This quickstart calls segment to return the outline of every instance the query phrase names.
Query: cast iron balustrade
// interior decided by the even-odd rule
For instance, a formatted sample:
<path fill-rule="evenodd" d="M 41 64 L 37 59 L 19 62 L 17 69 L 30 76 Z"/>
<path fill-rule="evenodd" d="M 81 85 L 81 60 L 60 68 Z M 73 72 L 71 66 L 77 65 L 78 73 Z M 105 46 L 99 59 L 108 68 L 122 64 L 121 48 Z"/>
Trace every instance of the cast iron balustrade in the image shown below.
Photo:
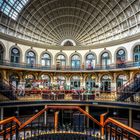
<path fill-rule="evenodd" d="M 78 70 L 83 71 L 91 71 L 106 70 L 121 69 L 133 68 L 140 67 L 140 62 L 126 62 L 122 64 L 119 64 L 119 67 L 117 63 L 115 64 L 111 64 L 106 67 L 102 65 L 97 65 L 93 68 L 91 69 L 83 67 L 82 66 L 78 68 L 73 68 L 70 66 L 68 66 L 57 69 L 57 67 L 55 66 L 47 67 L 49 66 L 43 66 L 39 64 L 35 64 L 33 65 L 25 63 L 14 63 L 7 60 L 1 60 L 0 63 L 1 66 L 15 67 L 19 68 L 30 69 L 42 70 L 46 70 L 50 71 L 48 70 L 65 71 L 80 71 Z"/>
<path fill-rule="evenodd" d="M 122 88 L 118 90 L 117 95 L 118 93 L 118 97 L 117 101 L 124 101 L 128 99 L 129 98 L 131 102 L 132 102 L 136 101 L 134 99 L 134 96 L 138 96 L 136 97 L 135 98 L 139 98 L 140 96 L 140 91 L 139 93 L 140 89 L 140 77 L 138 78 L 136 78 L 132 79 L 122 86 Z"/>
<path fill-rule="evenodd" d="M 14 117 L 1 121 L 0 122 L 1 129 L 0 134 L 3 138 L 3 140 L 7 140 L 7 139 L 11 140 L 15 139 L 16 140 L 43 140 L 47 139 L 52 140 L 61 140 L 62 137 L 63 139 L 64 140 L 99 140 L 105 138 L 105 140 L 135 140 L 139 140 L 140 138 L 140 132 L 121 123 L 116 120 L 106 117 L 107 113 L 101 114 L 100 117 L 100 121 L 97 120 L 87 112 L 85 111 L 81 108 L 77 106 L 48 106 L 36 114 L 28 120 L 22 124 Z M 79 111 L 79 113 L 85 115 L 85 121 L 86 123 L 88 118 L 92 120 L 93 124 L 92 126 L 90 122 L 89 128 L 86 124 L 77 123 L 77 119 L 76 123 L 72 123 L 69 125 L 65 125 L 58 120 L 60 120 L 58 115 L 60 110 L 72 110 L 74 114 L 74 111 Z M 47 117 L 48 119 L 48 116 L 44 117 L 44 113 L 50 110 L 48 109 L 53 110 L 54 116 L 54 122 L 48 122 Z M 79 116 L 79 122 L 81 118 Z"/>

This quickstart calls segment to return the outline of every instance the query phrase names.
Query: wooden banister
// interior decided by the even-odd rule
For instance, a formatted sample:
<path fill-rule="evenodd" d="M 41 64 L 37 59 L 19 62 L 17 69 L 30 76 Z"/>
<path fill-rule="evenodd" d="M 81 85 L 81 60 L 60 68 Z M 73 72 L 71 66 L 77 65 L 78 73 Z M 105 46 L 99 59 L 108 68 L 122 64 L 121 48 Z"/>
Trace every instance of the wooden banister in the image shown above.
<path fill-rule="evenodd" d="M 10 118 L 0 121 L 0 125 L 3 125 L 9 123 L 13 121 L 16 122 L 20 127 L 21 123 L 16 117 L 10 117 Z"/>
<path fill-rule="evenodd" d="M 136 136 L 140 138 L 140 132 L 122 123 L 112 118 L 108 118 L 104 123 L 104 128 L 106 124 L 107 125 L 109 123 L 115 124 L 117 126 L 127 131 L 128 132 L 129 132 Z"/>

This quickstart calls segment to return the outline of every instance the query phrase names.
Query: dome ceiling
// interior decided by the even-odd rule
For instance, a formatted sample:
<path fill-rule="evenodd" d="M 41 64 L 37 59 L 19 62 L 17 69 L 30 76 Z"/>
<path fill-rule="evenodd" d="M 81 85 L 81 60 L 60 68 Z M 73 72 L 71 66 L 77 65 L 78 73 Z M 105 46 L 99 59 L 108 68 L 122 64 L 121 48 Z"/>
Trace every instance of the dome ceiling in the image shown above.
<path fill-rule="evenodd" d="M 0 23 L 0 32 L 22 39 L 49 45 L 61 45 L 62 42 L 67 39 L 72 40 L 77 44 L 75 45 L 83 46 L 87 46 L 99 43 L 102 43 L 123 38 L 133 35 L 140 32 L 140 0 L 21 0 L 9 0 L 9 2 L 5 0 L 0 0 L 0 16 L 1 14 Z"/>

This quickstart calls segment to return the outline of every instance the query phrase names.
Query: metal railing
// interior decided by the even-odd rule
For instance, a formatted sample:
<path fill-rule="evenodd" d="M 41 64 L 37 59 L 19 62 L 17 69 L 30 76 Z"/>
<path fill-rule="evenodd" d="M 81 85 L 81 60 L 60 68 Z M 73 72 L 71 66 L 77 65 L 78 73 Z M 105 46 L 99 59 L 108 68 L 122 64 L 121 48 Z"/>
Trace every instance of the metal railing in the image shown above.
<path fill-rule="evenodd" d="M 0 63 L 1 66 L 15 67 L 20 68 L 33 69 L 42 70 L 46 70 L 50 71 L 48 70 L 67 71 L 89 71 L 98 70 L 96 71 L 101 70 L 106 70 L 121 69 L 131 68 L 136 67 L 140 67 L 140 62 L 129 62 L 129 61 L 122 64 L 114 63 L 116 64 L 111 64 L 106 66 L 102 65 L 96 65 L 96 66 L 91 68 L 87 68 L 84 66 L 85 67 L 81 66 L 79 67 L 65 66 L 61 67 L 53 66 L 43 66 L 39 64 L 35 64 L 31 65 L 33 64 L 21 63 L 14 63 L 7 60 L 1 60 Z"/>
<path fill-rule="evenodd" d="M 140 78 L 135 78 L 130 80 L 125 84 L 123 85 L 121 89 L 117 91 L 118 99 L 116 100 L 120 101 L 124 101 L 129 98 L 130 98 L 131 103 L 132 102 L 135 102 L 134 97 L 135 95 L 137 99 L 138 98 L 140 97 L 140 91 L 139 93 L 140 89 Z"/>
<path fill-rule="evenodd" d="M 47 107 L 43 109 L 28 120 L 22 124 L 14 117 L 1 121 L 0 122 L 0 126 L 4 129 L 1 129 L 0 134 L 3 138 L 3 140 L 10 139 L 8 140 L 13 140 L 14 138 L 17 140 L 23 139 L 24 140 L 31 140 L 46 139 L 50 139 L 52 140 L 57 138 L 59 139 L 61 135 L 64 139 L 70 140 L 70 139 L 66 139 L 69 137 L 63 137 L 64 135 L 71 136 L 71 139 L 80 139 L 87 140 L 88 138 L 92 140 L 100 139 L 105 137 L 106 140 L 124 140 L 122 139 L 129 140 L 139 140 L 140 138 L 140 132 L 126 125 L 121 123 L 114 119 L 106 117 L 107 113 L 101 114 L 100 117 L 100 121 L 96 120 L 92 115 L 85 111 L 81 108 L 77 106 L 47 106 Z M 73 110 L 72 113 L 79 111 L 79 114 L 81 114 L 85 115 L 85 121 L 86 123 L 88 118 L 92 120 L 93 124 L 88 127 L 84 122 L 82 126 L 81 123 L 75 124 L 77 123 L 73 123 L 69 125 L 64 125 L 60 123 L 58 118 L 58 114 L 60 110 Z M 44 113 L 50 109 L 53 110 L 54 118 L 54 122 L 48 123 L 46 119 L 47 119 L 47 115 L 45 119 L 44 114 Z M 78 114 L 77 118 L 80 123 L 80 117 Z"/>

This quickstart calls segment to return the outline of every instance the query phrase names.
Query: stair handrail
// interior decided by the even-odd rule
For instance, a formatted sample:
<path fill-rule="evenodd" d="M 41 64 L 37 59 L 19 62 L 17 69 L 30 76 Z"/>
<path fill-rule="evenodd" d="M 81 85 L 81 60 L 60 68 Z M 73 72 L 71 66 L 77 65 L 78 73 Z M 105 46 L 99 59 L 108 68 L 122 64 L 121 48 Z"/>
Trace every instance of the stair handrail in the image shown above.
<path fill-rule="evenodd" d="M 131 133 L 136 136 L 140 138 L 140 132 L 122 123 L 114 119 L 109 117 L 104 123 L 104 128 L 106 124 L 107 125 L 109 123 L 115 124 L 117 126 L 125 130 L 130 133 Z"/>

